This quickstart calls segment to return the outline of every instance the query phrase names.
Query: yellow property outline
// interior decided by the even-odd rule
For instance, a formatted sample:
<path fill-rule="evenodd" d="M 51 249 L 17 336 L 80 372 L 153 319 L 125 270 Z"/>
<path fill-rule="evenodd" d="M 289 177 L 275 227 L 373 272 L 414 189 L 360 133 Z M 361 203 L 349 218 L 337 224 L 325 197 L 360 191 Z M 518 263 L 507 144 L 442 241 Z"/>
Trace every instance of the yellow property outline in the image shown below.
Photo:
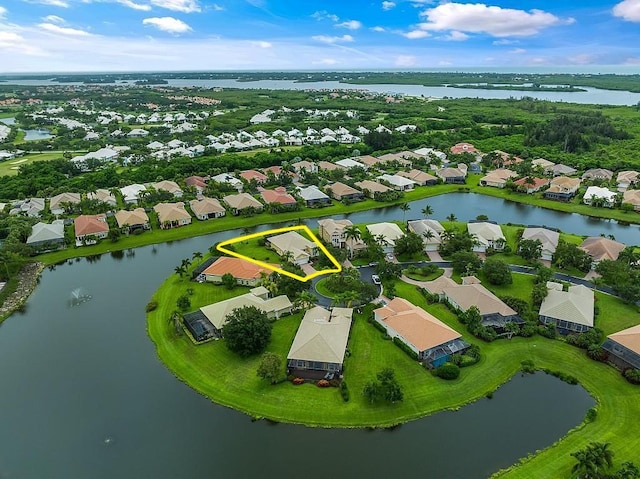
<path fill-rule="evenodd" d="M 313 233 L 308 226 L 302 225 L 269 230 L 234 238 L 220 242 L 215 248 L 221 252 L 237 258 L 245 260 L 262 267 L 290 277 L 300 281 L 305 282 L 318 276 L 331 273 L 337 273 L 342 271 L 342 266 Z M 279 268 L 274 268 L 271 264 L 239 254 L 223 247 L 247 240 L 272 234 L 289 232 L 303 230 L 308 236 L 320 249 L 327 257 L 336 268 L 334 269 L 327 269 L 313 273 L 304 277 Z"/>

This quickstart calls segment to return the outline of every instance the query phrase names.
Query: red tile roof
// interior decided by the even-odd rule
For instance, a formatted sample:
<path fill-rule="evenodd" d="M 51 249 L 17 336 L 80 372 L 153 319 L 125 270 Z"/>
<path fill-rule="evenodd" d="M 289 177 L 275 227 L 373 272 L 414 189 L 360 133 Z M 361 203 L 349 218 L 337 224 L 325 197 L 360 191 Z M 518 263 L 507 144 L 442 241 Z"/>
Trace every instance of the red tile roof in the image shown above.
<path fill-rule="evenodd" d="M 252 280 L 260 277 L 260 273 L 264 271 L 266 274 L 270 274 L 273 270 L 259 266 L 248 261 L 237 258 L 229 257 L 221 257 L 203 271 L 203 274 L 208 275 L 222 276 L 227 273 L 231 274 L 234 278 Z M 272 264 L 273 268 L 276 269 L 280 268 L 280 265 Z"/>
<path fill-rule="evenodd" d="M 266 203 L 277 203 L 285 205 L 290 204 L 295 204 L 296 200 L 293 196 L 285 192 L 273 190 L 264 190 L 260 193 L 262 197 Z"/>
<path fill-rule="evenodd" d="M 99 214 L 97 215 L 81 215 L 74 220 L 75 232 L 76 237 L 101 233 L 108 232 L 109 228 L 105 214 Z"/>

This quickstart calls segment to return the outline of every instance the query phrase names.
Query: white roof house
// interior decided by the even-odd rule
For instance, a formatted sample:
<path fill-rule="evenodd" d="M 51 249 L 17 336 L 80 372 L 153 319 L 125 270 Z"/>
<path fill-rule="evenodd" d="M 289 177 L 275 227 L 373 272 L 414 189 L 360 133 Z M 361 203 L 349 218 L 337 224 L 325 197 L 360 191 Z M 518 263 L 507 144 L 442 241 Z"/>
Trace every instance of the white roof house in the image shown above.
<path fill-rule="evenodd" d="M 351 158 L 347 158 L 345 159 L 339 160 L 334 163 L 338 165 L 348 169 L 350 168 L 357 167 L 364 168 L 362 169 L 367 170 L 368 166 L 364 164 L 354 160 Z"/>
<path fill-rule="evenodd" d="M 559 239 L 559 232 L 550 230 L 545 228 L 526 228 L 523 233 L 521 239 L 524 240 L 540 240 L 542 247 L 541 259 L 546 260 L 552 260 L 552 257 L 556 250 Z"/>
<path fill-rule="evenodd" d="M 48 243 L 64 243 L 64 224 L 63 220 L 55 220 L 50 224 L 39 222 L 32 227 L 32 234 L 26 239 L 26 244 L 32 246 L 36 246 Z"/>
<path fill-rule="evenodd" d="M 254 306 L 266 313 L 269 318 L 278 318 L 282 315 L 291 311 L 292 304 L 286 295 L 281 295 L 274 298 L 264 299 L 250 292 L 242 295 L 202 307 L 200 310 L 213 326 L 219 330 L 223 328 L 228 316 L 232 313 L 234 309 L 241 308 L 247 306 Z"/>
<path fill-rule="evenodd" d="M 133 184 L 120 188 L 123 199 L 125 203 L 134 203 L 138 201 L 141 192 L 146 191 L 146 186 L 139 184 Z"/>
<path fill-rule="evenodd" d="M 270 237 L 267 240 L 271 247 L 281 256 L 287 253 L 291 254 L 294 264 L 303 264 L 308 263 L 311 258 L 317 255 L 317 244 L 294 231 L 290 231 L 285 233 Z"/>
<path fill-rule="evenodd" d="M 609 190 L 610 189 L 596 186 L 589 186 L 586 191 L 583 197 L 583 203 L 590 205 L 596 203 L 602 202 L 602 206 L 611 207 L 615 204 L 617 197 L 617 193 Z"/>
<path fill-rule="evenodd" d="M 384 237 L 385 246 L 384 244 L 383 247 L 384 251 L 388 253 L 392 251 L 395 245 L 396 240 L 404 235 L 404 234 L 398 225 L 394 223 L 383 222 L 374 224 L 366 225 L 366 228 L 373 237 Z"/>
<path fill-rule="evenodd" d="M 474 223 L 468 223 L 467 226 L 468 232 L 478 240 L 479 244 L 473 247 L 473 251 L 478 252 L 486 252 L 487 248 L 501 249 L 507 241 L 499 225 L 486 222 L 476 222 Z"/>
<path fill-rule="evenodd" d="M 540 306 L 539 315 L 541 323 L 554 325 L 562 332 L 581 332 L 586 331 L 594 326 L 594 291 L 582 285 L 578 285 L 570 286 L 566 292 L 556 286 L 560 283 L 548 283 L 548 293 Z"/>
<path fill-rule="evenodd" d="M 423 237 L 423 241 L 425 245 L 425 250 L 430 251 L 435 251 L 442 242 L 441 234 L 445 231 L 444 227 L 436 220 L 424 219 L 418 220 L 408 221 L 407 226 L 408 230 L 413 232 Z"/>
<path fill-rule="evenodd" d="M 242 181 L 237 178 L 231 173 L 222 173 L 217 175 L 210 178 L 210 181 L 229 184 L 239 191 L 242 191 L 243 187 Z"/>
<path fill-rule="evenodd" d="M 388 182 L 395 190 L 404 191 L 412 190 L 417 183 L 410 179 L 402 176 L 396 175 L 383 174 L 377 178 L 379 179 Z"/>

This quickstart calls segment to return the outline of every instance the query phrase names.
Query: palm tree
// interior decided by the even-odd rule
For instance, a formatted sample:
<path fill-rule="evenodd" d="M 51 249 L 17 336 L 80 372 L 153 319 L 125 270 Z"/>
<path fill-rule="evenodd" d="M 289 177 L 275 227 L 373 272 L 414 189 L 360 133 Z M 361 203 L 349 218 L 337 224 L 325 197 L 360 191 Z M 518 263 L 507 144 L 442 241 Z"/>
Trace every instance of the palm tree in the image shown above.
<path fill-rule="evenodd" d="M 593 459 L 595 465 L 597 469 L 606 469 L 612 466 L 613 462 L 613 451 L 609 448 L 610 444 L 608 443 L 592 442 L 588 447 L 588 448 Z"/>
<path fill-rule="evenodd" d="M 308 291 L 299 292 L 294 301 L 294 307 L 297 309 L 306 310 L 312 308 L 318 302 L 318 298 L 313 294 Z"/>
<path fill-rule="evenodd" d="M 347 308 L 351 308 L 353 306 L 354 302 L 358 301 L 360 298 L 360 293 L 356 291 L 350 290 L 351 291 L 346 291 L 343 293 L 341 293 L 343 301 L 344 301 Z"/>
<path fill-rule="evenodd" d="M 446 219 L 451 222 L 455 222 L 457 219 L 456 215 L 453 213 L 452 213 L 448 215 Z"/>
<path fill-rule="evenodd" d="M 432 229 L 428 229 L 421 235 L 425 238 L 426 242 L 427 243 L 428 243 L 437 236 L 435 234 Z"/>
<path fill-rule="evenodd" d="M 354 243 L 362 238 L 362 235 L 360 230 L 356 225 L 352 225 L 344 229 L 343 235 L 346 241 L 349 245 L 349 253 L 350 257 L 353 257 L 353 249 Z"/>
<path fill-rule="evenodd" d="M 408 203 L 404 203 L 400 205 L 400 208 L 403 212 L 403 224 L 405 220 L 406 211 L 410 210 L 411 207 L 410 206 Z"/>
<path fill-rule="evenodd" d="M 197 251 L 192 254 L 192 258 L 195 260 L 196 259 L 202 259 L 203 255 L 201 252 Z"/>
<path fill-rule="evenodd" d="M 423 215 L 427 218 L 434 213 L 433 207 L 430 205 L 425 205 L 425 206 L 421 211 Z"/>
<path fill-rule="evenodd" d="M 183 266 L 177 266 L 174 268 L 174 272 L 179 275 L 179 276 L 181 279 L 186 272 L 186 268 Z"/>

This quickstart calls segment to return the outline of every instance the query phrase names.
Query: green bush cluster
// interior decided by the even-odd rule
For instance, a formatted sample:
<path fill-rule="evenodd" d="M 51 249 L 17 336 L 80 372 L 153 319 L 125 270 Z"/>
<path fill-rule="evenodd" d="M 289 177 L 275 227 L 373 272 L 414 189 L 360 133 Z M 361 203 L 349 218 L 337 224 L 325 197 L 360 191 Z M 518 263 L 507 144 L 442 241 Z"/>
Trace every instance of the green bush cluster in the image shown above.
<path fill-rule="evenodd" d="M 624 370 L 623 375 L 627 381 L 628 381 L 633 384 L 640 384 L 640 370 L 638 369 L 634 369 L 631 368 Z"/>
<path fill-rule="evenodd" d="M 418 354 L 414 351 L 404 342 L 399 338 L 394 336 L 393 340 L 394 344 L 395 344 L 401 349 L 412 359 L 417 361 L 418 359 Z"/>
<path fill-rule="evenodd" d="M 446 380 L 453 380 L 458 378 L 460 374 L 460 368 L 455 364 L 451 362 L 448 362 L 433 370 L 434 374 L 439 377 Z"/>
<path fill-rule="evenodd" d="M 343 380 L 340 385 L 340 393 L 344 402 L 348 402 L 350 398 L 350 395 L 348 387 L 346 381 Z"/>
<path fill-rule="evenodd" d="M 535 373 L 536 369 L 535 364 L 532 360 L 524 360 L 522 361 L 521 362 L 521 371 L 526 374 L 530 374 Z"/>
<path fill-rule="evenodd" d="M 576 385 L 580 383 L 579 382 L 577 378 L 573 376 L 560 371 L 554 371 L 547 369 L 543 369 L 543 371 L 547 374 L 549 374 L 556 377 L 565 382 L 572 385 Z"/>

